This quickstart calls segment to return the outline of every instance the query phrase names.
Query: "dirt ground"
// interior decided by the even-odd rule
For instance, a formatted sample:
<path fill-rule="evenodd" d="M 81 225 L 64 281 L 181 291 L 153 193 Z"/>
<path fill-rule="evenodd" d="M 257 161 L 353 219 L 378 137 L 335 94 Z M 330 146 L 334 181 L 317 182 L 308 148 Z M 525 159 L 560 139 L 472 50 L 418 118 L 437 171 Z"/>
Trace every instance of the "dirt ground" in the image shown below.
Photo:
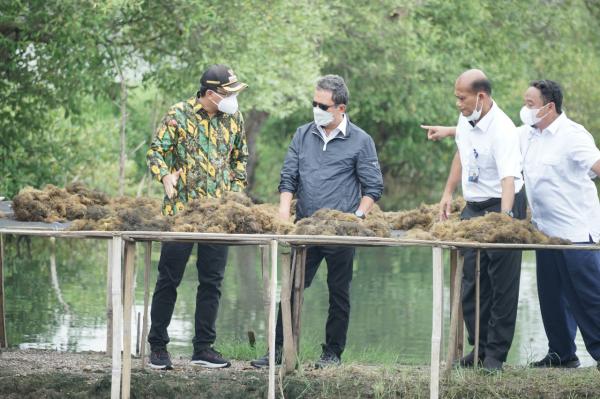
<path fill-rule="evenodd" d="M 41 398 L 110 398 L 111 358 L 102 353 L 92 352 L 70 353 L 41 350 L 21 350 L 11 349 L 0 352 L 0 399 Z M 353 364 L 347 364 L 340 367 L 323 370 L 315 370 L 309 365 L 303 365 L 295 372 L 283 379 L 278 376 L 277 398 L 429 398 L 429 366 L 380 366 Z M 577 398 L 600 398 L 600 372 L 593 367 L 574 370 L 537 370 L 507 367 L 503 373 L 489 376 L 473 370 L 455 370 L 441 382 L 442 398 L 538 398 L 542 399 Z M 268 376 L 266 370 L 255 370 L 245 361 L 234 361 L 230 369 L 210 370 L 189 365 L 189 358 L 173 358 L 174 370 L 168 371 L 141 370 L 139 359 L 133 359 L 131 398 L 266 398 Z"/>

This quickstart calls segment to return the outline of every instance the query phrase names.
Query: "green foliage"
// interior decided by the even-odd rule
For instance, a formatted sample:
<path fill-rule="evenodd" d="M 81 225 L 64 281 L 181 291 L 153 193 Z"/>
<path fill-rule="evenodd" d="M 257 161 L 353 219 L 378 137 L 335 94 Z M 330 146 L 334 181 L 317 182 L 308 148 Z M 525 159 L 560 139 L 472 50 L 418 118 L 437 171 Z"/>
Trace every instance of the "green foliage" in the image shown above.
<path fill-rule="evenodd" d="M 527 2 L 412 0 L 370 2 L 320 1 L 308 2 L 237 0 L 224 4 L 219 1 L 78 0 L 35 2 L 0 0 L 0 54 L 4 60 L 0 73 L 0 175 L 0 194 L 11 195 L 24 185 L 63 184 L 76 178 L 114 193 L 118 190 L 119 120 L 119 82 L 123 79 L 128 85 L 126 192 L 130 194 L 161 188 L 145 180 L 144 153 L 155 126 L 169 105 L 195 94 L 200 74 L 211 63 L 227 63 L 251 87 L 240 96 L 240 104 L 248 117 L 249 135 L 257 141 L 253 194 L 264 200 L 276 200 L 280 166 L 295 128 L 311 119 L 309 103 L 317 76 L 334 72 L 346 78 L 351 94 L 349 117 L 375 137 L 387 187 L 381 204 L 390 209 L 405 203 L 436 200 L 455 147 L 450 139 L 442 143 L 427 142 L 421 123 L 454 124 L 458 115 L 454 105 L 453 86 L 456 76 L 468 68 L 482 68 L 493 81 L 495 101 L 519 124 L 518 115 L 522 94 L 531 79 L 548 78 L 560 81 L 565 89 L 565 109 L 570 117 L 586 126 L 594 135 L 600 128 L 600 118 L 594 110 L 600 101 L 600 88 L 596 78 L 600 72 L 599 5 L 591 0 L 559 0 Z M 253 118 L 259 115 L 267 115 L 267 123 Z"/>

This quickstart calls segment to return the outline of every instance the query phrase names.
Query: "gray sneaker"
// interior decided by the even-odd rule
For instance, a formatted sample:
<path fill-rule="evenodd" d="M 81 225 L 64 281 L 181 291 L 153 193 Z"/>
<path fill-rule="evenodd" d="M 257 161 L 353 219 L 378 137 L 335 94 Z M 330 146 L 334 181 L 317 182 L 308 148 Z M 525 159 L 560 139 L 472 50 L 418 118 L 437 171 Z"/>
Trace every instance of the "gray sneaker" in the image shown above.
<path fill-rule="evenodd" d="M 269 367 L 269 353 L 267 352 L 264 356 L 258 359 L 254 360 L 253 359 L 250 363 L 253 367 L 258 368 L 265 368 Z M 280 347 L 276 347 L 275 354 L 275 364 L 277 365 L 281 365 L 282 359 L 282 348 Z"/>
<path fill-rule="evenodd" d="M 163 370 L 172 370 L 172 364 L 169 353 L 164 349 L 159 349 L 151 352 L 150 357 L 150 366 L 152 369 Z"/>
<path fill-rule="evenodd" d="M 336 354 L 324 345 L 323 346 L 323 351 L 320 358 L 316 363 L 314 368 L 321 369 L 329 367 L 338 366 L 341 364 L 341 358 Z"/>

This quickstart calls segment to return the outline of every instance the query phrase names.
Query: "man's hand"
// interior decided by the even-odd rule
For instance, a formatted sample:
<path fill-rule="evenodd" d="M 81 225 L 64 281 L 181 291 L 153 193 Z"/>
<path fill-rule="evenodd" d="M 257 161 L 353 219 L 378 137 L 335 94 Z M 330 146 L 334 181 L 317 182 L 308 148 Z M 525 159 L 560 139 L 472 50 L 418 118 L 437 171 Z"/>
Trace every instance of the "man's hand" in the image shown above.
<path fill-rule="evenodd" d="M 174 197 L 177 191 L 175 187 L 176 187 L 180 174 L 183 171 L 180 169 L 175 172 L 164 176 L 162 179 L 162 181 L 166 195 L 167 195 L 169 199 Z"/>
<path fill-rule="evenodd" d="M 456 127 L 441 126 L 437 126 L 421 125 L 420 127 L 427 130 L 427 135 L 428 139 L 433 141 L 437 141 L 449 136 L 455 135 Z"/>
<path fill-rule="evenodd" d="M 450 194 L 444 193 L 440 202 L 439 207 L 439 219 L 442 221 L 446 220 L 450 217 L 452 202 L 452 194 Z"/>
<path fill-rule="evenodd" d="M 281 207 L 280 205 L 278 212 L 279 217 L 283 220 L 287 222 L 289 221 L 291 214 L 290 216 L 290 211 L 289 207 Z"/>

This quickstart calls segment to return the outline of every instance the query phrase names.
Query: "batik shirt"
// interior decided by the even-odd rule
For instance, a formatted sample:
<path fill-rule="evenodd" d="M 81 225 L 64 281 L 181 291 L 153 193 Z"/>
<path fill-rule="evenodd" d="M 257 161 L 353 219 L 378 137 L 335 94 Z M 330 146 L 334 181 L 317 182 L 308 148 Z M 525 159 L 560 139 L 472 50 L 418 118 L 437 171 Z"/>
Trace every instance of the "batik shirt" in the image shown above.
<path fill-rule="evenodd" d="M 211 118 L 194 96 L 186 101 L 175 104 L 168 112 L 161 122 L 147 154 L 147 163 L 153 176 L 160 182 L 165 175 L 181 169 L 181 174 L 176 187 L 177 193 L 171 200 L 165 195 L 163 205 L 163 215 L 173 215 L 184 208 L 184 204 L 193 198 L 219 197 L 226 191 L 241 191 L 245 188 L 247 179 L 246 168 L 248 152 L 242 116 L 239 111 L 232 115 L 218 112 Z"/>

